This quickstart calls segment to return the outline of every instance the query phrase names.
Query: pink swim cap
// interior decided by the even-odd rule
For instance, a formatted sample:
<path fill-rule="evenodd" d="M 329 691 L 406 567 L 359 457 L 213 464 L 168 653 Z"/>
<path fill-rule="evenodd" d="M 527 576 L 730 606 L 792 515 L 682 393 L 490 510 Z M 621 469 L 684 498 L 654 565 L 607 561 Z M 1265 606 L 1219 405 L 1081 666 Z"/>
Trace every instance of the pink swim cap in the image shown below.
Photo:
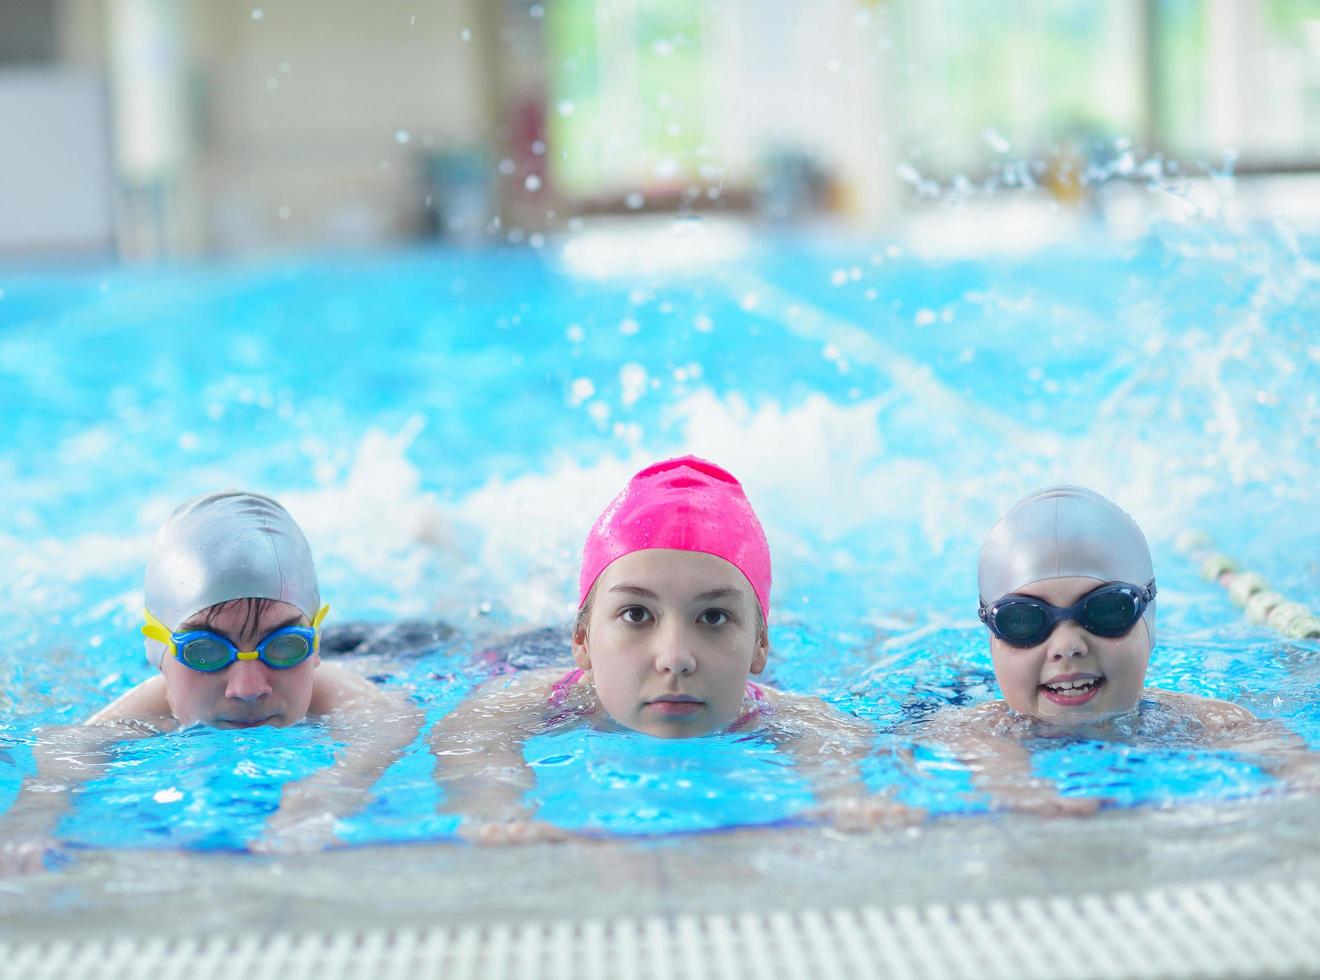
<path fill-rule="evenodd" d="M 723 468 L 692 455 L 653 464 L 636 474 L 596 521 L 585 543 L 580 578 L 580 609 L 604 568 L 620 557 L 644 549 L 671 549 L 707 553 L 726 560 L 739 569 L 751 585 L 764 614 L 768 617 L 771 580 L 770 554 L 765 534 L 739 482 Z"/>

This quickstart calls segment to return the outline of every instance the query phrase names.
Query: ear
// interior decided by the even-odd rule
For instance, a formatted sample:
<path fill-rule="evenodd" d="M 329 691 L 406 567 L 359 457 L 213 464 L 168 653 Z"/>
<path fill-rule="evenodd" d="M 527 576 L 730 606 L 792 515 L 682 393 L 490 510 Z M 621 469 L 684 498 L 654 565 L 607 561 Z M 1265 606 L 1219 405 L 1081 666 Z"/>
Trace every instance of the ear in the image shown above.
<path fill-rule="evenodd" d="M 750 674 L 759 674 L 763 672 L 767 664 L 769 648 L 768 631 L 758 631 L 755 652 L 749 670 Z"/>
<path fill-rule="evenodd" d="M 572 652 L 575 665 L 582 670 L 591 670 L 591 662 L 587 644 L 586 628 L 582 626 L 575 626 L 572 639 Z"/>

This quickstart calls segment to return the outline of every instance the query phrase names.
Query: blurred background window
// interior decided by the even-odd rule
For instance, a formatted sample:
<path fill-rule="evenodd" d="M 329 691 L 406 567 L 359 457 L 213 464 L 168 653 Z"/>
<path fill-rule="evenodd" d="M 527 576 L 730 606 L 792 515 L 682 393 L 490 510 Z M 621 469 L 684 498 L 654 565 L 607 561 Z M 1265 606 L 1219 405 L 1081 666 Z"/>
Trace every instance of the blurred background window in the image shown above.
<path fill-rule="evenodd" d="M 1263 0 L 1259 2 L 1225 2 L 1221 0 L 1154 0 L 1149 9 L 1153 54 L 1151 97 L 1157 142 L 1173 154 L 1199 158 L 1229 150 L 1239 156 L 1246 170 L 1315 169 L 1320 163 L 1320 4 L 1314 0 Z"/>
<path fill-rule="evenodd" d="M 319 247 L 371 247 L 430 235 L 460 242 L 540 242 L 578 215 L 720 209 L 784 223 L 830 217 L 873 231 L 933 202 L 1018 189 L 1093 208 L 1097 179 L 1151 180 L 1167 175 L 1320 173 L 1320 0 L 449 0 L 441 4 L 365 4 L 357 0 L 266 0 L 239 4 L 200 0 L 4 0 L 0 5 L 0 124 L 13 138 L 0 203 L 21 217 L 0 230 L 2 251 L 112 250 L 125 257 Z"/>
<path fill-rule="evenodd" d="M 697 175 L 703 158 L 709 155 L 703 89 L 708 61 L 719 54 L 704 45 L 701 0 L 558 0 L 549 4 L 547 29 L 548 63 L 553 66 L 548 83 L 550 145 L 573 149 L 551 158 L 552 173 L 561 191 L 577 197 L 614 194 L 624 197 L 642 187 L 669 193 Z"/>
<path fill-rule="evenodd" d="M 995 0 L 910 0 L 896 3 L 893 43 L 897 136 L 915 157 L 924 157 L 942 175 L 983 167 L 1011 149 L 1018 156 L 1051 153 L 1059 140 L 1141 135 L 1145 130 L 1140 0 L 1056 0 L 1050 3 Z"/>

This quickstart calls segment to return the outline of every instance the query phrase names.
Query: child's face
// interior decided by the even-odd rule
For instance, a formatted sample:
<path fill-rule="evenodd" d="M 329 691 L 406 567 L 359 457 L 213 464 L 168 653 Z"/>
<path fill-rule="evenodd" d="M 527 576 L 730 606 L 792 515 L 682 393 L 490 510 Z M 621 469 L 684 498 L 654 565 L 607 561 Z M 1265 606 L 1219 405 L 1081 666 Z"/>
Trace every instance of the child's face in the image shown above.
<path fill-rule="evenodd" d="M 185 727 L 199 723 L 221 728 L 247 728 L 265 724 L 282 728 L 305 719 L 311 699 L 315 666 L 320 663 L 318 653 L 292 668 L 275 670 L 259 660 L 236 661 L 224 669 L 210 673 L 193 670 L 167 654 L 160 665 L 165 679 L 167 700 L 176 719 Z M 310 625 L 308 620 L 294 605 L 269 601 L 253 621 L 242 603 L 226 604 L 201 611 L 175 629 L 180 632 L 192 629 L 207 629 L 225 636 L 241 650 L 251 650 L 272 631 L 290 625 Z"/>
<path fill-rule="evenodd" d="M 1109 639 L 1090 633 L 1072 619 L 1058 624 L 1046 640 L 1032 648 L 1015 648 L 991 634 L 991 652 L 997 681 L 1008 705 L 1019 713 L 1056 722 L 1093 721 L 1132 709 L 1141 695 L 1150 654 L 1149 635 L 1143 618 L 1124 636 Z M 1056 606 L 1069 606 L 1103 583 L 1090 577 L 1066 577 L 1036 582 L 1014 593 L 1038 598 Z"/>
<path fill-rule="evenodd" d="M 733 723 L 742 711 L 748 675 L 762 672 L 768 655 L 767 641 L 759 625 L 759 607 L 750 586 L 740 570 L 721 558 L 702 553 L 665 549 L 650 549 L 631 553 L 611 563 L 598 579 L 586 631 L 575 634 L 573 648 L 577 666 L 591 671 L 593 684 L 604 710 L 618 723 L 657 737 L 678 738 L 707 734 Z"/>

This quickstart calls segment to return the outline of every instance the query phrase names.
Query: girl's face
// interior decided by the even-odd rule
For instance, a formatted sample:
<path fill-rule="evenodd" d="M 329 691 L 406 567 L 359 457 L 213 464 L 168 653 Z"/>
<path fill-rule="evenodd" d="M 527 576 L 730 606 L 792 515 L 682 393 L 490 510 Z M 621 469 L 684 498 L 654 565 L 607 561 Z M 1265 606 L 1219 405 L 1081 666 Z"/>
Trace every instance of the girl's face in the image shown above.
<path fill-rule="evenodd" d="M 744 575 L 729 562 L 709 554 L 667 549 L 649 549 L 631 553 L 610 564 L 597 580 L 586 628 L 575 633 L 573 647 L 576 665 L 588 671 L 605 712 L 622 725 L 657 737 L 678 738 L 708 734 L 735 722 L 742 710 L 748 676 L 763 671 L 769 650 L 756 598 Z"/>
<path fill-rule="evenodd" d="M 319 663 L 319 653 L 289 669 L 274 669 L 259 660 L 236 661 L 224 669 L 210 673 L 191 669 L 167 653 L 160 664 L 166 683 L 166 697 L 174 716 L 184 728 L 199 723 L 220 728 L 245 728 L 266 725 L 284 727 L 304 720 L 313 693 L 314 670 Z M 265 601 L 258 617 L 251 616 L 244 602 L 226 603 L 200 611 L 179 626 L 177 630 L 207 629 L 225 636 L 241 650 L 251 650 L 271 632 L 289 625 L 310 625 L 299 609 L 284 602 Z"/>
<path fill-rule="evenodd" d="M 1054 722 L 1092 722 L 1130 710 L 1137 702 L 1142 691 L 1150 653 L 1149 635 L 1144 617 L 1122 637 L 1106 638 L 1090 633 L 1074 620 L 1061 621 L 1043 642 L 1027 649 L 1010 645 L 991 634 L 991 652 L 996 678 L 1007 703 L 1018 713 Z M 1104 582 L 1090 577 L 1066 577 L 1046 580 L 1016 590 L 1015 594 L 1032 596 L 1059 607 L 1071 605 Z"/>

